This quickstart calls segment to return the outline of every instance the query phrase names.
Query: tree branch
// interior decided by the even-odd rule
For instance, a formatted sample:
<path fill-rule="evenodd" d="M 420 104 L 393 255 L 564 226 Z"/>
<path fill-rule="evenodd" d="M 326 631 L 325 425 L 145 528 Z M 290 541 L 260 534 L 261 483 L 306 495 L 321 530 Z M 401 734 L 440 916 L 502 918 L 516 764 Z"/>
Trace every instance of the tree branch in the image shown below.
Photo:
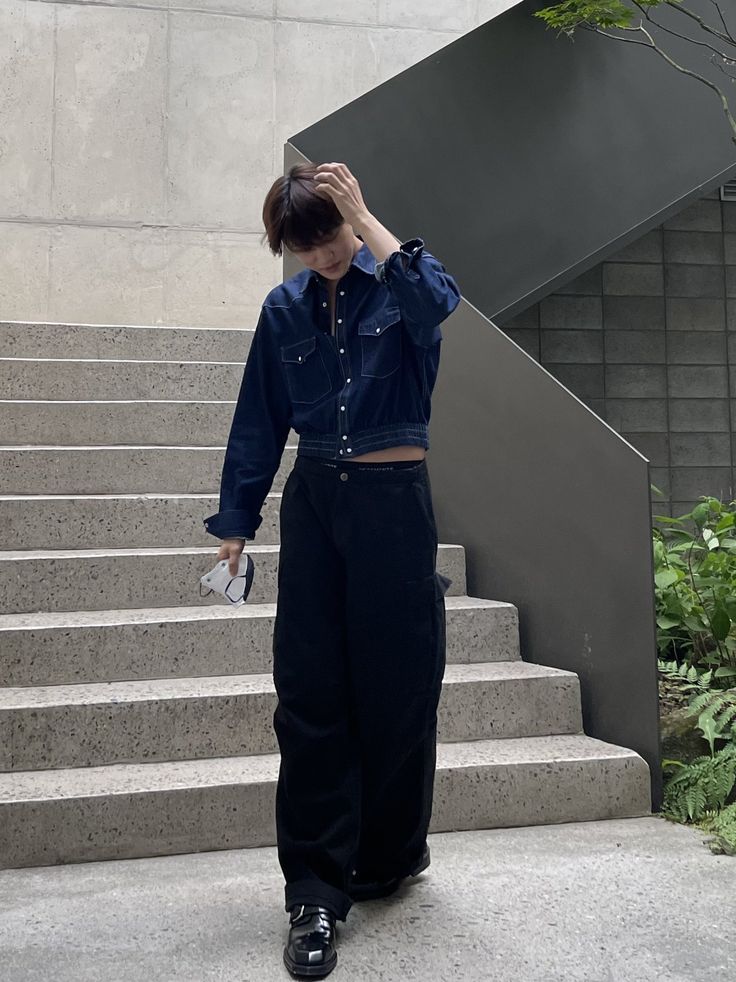
<path fill-rule="evenodd" d="M 723 14 L 719 5 L 716 0 L 711 0 L 711 1 L 718 11 L 720 18 L 724 28 L 728 34 L 728 36 L 733 43 L 736 43 L 733 37 L 728 30 Z"/>
<path fill-rule="evenodd" d="M 641 31 L 648 38 L 650 43 L 642 42 L 636 42 L 652 48 L 666 61 L 677 70 L 702 82 L 717 93 L 720 98 L 723 111 L 727 119 L 732 132 L 732 142 L 736 143 L 736 121 L 730 111 L 725 95 L 717 85 L 701 75 L 676 63 L 671 57 L 656 44 L 647 30 L 641 24 L 636 28 L 621 27 L 620 30 L 636 32 Z M 625 41 L 629 39 L 610 34 L 597 27 L 593 29 L 598 33 L 615 40 Z"/>
<path fill-rule="evenodd" d="M 690 11 L 679 3 L 668 0 L 664 0 L 667 5 L 681 12 L 697 22 L 703 30 L 731 43 L 736 43 L 729 32 L 725 36 L 704 22 L 700 16 Z"/>
<path fill-rule="evenodd" d="M 699 41 L 671 29 L 659 23 L 652 18 L 647 10 L 641 6 L 638 0 L 631 0 L 640 10 L 649 22 L 661 30 L 671 35 L 686 41 L 693 45 L 705 47 L 726 60 L 730 60 L 727 55 L 715 48 L 707 42 Z M 668 5 L 673 5 L 667 0 Z"/>
<path fill-rule="evenodd" d="M 736 81 L 736 76 L 730 74 L 726 72 L 722 65 L 718 64 L 714 61 L 713 57 L 709 59 L 714 66 L 723 72 L 726 76 L 728 78 L 732 81 Z M 729 63 L 734 64 L 734 61 Z"/>

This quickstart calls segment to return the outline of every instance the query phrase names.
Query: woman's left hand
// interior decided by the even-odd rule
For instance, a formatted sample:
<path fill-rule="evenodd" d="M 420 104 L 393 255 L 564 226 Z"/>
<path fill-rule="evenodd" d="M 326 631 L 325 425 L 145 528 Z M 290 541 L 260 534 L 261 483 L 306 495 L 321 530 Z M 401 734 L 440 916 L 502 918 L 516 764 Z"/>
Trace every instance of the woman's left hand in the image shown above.
<path fill-rule="evenodd" d="M 317 168 L 315 178 L 317 190 L 322 194 L 329 195 L 345 220 L 355 227 L 359 227 L 369 214 L 358 182 L 345 163 L 321 163 Z"/>

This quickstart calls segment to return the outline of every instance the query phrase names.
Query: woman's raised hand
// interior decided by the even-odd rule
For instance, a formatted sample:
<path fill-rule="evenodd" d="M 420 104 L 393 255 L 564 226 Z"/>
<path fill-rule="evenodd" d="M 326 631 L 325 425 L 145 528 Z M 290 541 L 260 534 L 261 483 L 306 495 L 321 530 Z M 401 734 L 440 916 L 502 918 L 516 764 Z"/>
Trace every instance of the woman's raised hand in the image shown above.
<path fill-rule="evenodd" d="M 331 199 L 345 220 L 354 226 L 354 230 L 358 230 L 366 221 L 370 214 L 363 197 L 358 180 L 351 172 L 345 163 L 339 162 L 331 162 L 318 165 L 315 174 L 315 184 L 316 190 Z"/>

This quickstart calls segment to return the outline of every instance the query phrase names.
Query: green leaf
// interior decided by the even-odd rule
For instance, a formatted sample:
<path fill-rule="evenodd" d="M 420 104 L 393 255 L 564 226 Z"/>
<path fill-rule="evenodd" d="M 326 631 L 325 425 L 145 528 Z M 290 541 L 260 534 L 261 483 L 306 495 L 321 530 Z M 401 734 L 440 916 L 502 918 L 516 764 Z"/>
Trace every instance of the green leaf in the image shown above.
<path fill-rule="evenodd" d="M 723 606 L 719 605 L 715 610 L 711 618 L 713 633 L 717 640 L 721 641 L 729 634 L 731 627 L 731 620 L 727 612 Z"/>
<path fill-rule="evenodd" d="M 709 507 L 707 503 L 701 503 L 694 508 L 692 512 L 692 516 L 697 523 L 702 524 L 706 522 L 709 515 Z"/>
<path fill-rule="evenodd" d="M 677 570 L 670 569 L 665 569 L 655 574 L 655 584 L 661 589 L 663 589 L 678 581 L 681 577 Z"/>

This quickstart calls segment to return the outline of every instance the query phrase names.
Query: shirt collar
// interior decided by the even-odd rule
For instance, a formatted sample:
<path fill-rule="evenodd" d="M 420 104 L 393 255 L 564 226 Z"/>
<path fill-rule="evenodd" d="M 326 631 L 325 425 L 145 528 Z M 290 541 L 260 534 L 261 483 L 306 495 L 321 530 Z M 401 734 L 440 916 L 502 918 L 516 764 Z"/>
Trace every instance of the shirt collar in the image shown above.
<path fill-rule="evenodd" d="M 375 276 L 376 259 L 365 242 L 361 247 L 354 255 L 351 261 L 349 268 L 355 267 L 372 276 Z M 327 279 L 316 271 L 310 269 L 308 272 L 308 281 L 315 284 L 322 283 L 327 283 Z"/>

